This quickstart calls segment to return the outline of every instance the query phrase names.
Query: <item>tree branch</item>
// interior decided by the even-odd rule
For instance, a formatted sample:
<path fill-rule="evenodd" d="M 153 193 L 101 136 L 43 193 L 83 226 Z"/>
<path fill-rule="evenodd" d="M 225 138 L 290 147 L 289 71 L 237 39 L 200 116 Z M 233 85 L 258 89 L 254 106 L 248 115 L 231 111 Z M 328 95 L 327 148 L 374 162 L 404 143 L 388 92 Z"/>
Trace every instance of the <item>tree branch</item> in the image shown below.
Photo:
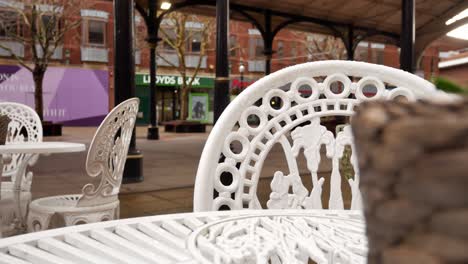
<path fill-rule="evenodd" d="M 3 49 L 10 53 L 19 64 L 25 68 L 32 72 L 33 69 L 28 65 L 25 63 L 24 59 L 16 55 L 12 49 L 0 43 L 0 49 Z"/>

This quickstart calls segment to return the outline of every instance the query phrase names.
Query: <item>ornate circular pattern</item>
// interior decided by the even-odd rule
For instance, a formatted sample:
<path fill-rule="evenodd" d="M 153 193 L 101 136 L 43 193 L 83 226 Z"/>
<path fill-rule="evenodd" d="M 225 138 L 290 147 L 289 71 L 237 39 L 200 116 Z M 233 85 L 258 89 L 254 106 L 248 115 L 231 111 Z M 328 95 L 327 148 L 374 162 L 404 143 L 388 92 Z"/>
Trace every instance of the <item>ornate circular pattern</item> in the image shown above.
<path fill-rule="evenodd" d="M 398 87 L 398 88 L 391 90 L 389 94 L 389 99 L 394 99 L 398 97 L 398 96 L 402 96 L 406 97 L 409 101 L 415 101 L 416 99 L 414 95 L 411 91 L 407 89 L 402 87 Z"/>
<path fill-rule="evenodd" d="M 252 106 L 248 108 L 243 112 L 239 121 L 240 125 L 242 128 L 246 128 L 251 134 L 255 134 L 260 132 L 264 127 L 268 121 L 268 119 L 266 113 L 262 111 L 259 107 L 253 106 Z M 257 116 L 260 122 L 257 127 L 253 127 L 248 124 L 248 119 L 250 115 L 254 115 Z"/>
<path fill-rule="evenodd" d="M 230 133 L 227 137 L 224 143 L 224 152 L 227 157 L 235 159 L 236 161 L 240 161 L 244 159 L 246 155 L 249 150 L 250 144 L 249 140 L 243 135 L 237 132 L 233 133 Z M 242 149 L 240 153 L 234 153 L 231 148 L 231 144 L 236 141 L 240 142 Z"/>
<path fill-rule="evenodd" d="M 378 79 L 374 77 L 363 77 L 357 84 L 357 88 L 355 94 L 356 94 L 356 98 L 360 100 L 373 100 L 380 99 L 383 95 L 385 91 L 385 85 Z M 364 88 L 369 85 L 371 85 L 377 89 L 376 93 L 375 95 L 371 97 L 367 97 L 364 93 Z"/>
<path fill-rule="evenodd" d="M 239 183 L 239 177 L 240 177 L 238 169 L 234 166 L 226 163 L 221 163 L 216 169 L 216 174 L 215 187 L 218 192 L 227 192 L 232 193 L 236 191 L 238 187 Z M 224 185 L 221 180 L 221 175 L 225 172 L 229 172 L 232 176 L 232 180 L 231 184 L 227 185 Z"/>
<path fill-rule="evenodd" d="M 290 101 L 286 92 L 280 89 L 274 89 L 270 91 L 263 97 L 263 106 L 265 106 L 270 114 L 275 115 L 277 115 L 289 109 L 290 105 Z M 280 109 L 276 109 L 272 107 L 271 102 L 273 97 L 278 97 L 282 100 L 282 105 Z"/>
<path fill-rule="evenodd" d="M 229 207 L 230 210 L 233 210 L 235 207 L 235 203 L 233 199 L 224 197 L 218 197 L 213 201 L 213 205 L 215 208 L 215 210 L 219 210 L 222 206 L 226 206 Z"/>
<path fill-rule="evenodd" d="M 328 76 L 325 80 L 324 83 L 324 92 L 327 98 L 347 98 L 350 93 L 351 80 L 346 76 L 346 75 L 339 73 Z M 342 92 L 338 94 L 334 93 L 331 89 L 331 85 L 336 82 L 340 82 L 342 83 L 344 87 Z"/>
<path fill-rule="evenodd" d="M 294 98 L 297 102 L 304 103 L 308 102 L 313 101 L 319 98 L 320 92 L 319 86 L 317 82 L 312 78 L 302 77 L 294 81 L 291 85 L 291 91 L 294 95 Z M 301 96 L 300 89 L 302 85 L 308 85 L 310 88 L 312 93 L 309 97 L 305 98 Z"/>

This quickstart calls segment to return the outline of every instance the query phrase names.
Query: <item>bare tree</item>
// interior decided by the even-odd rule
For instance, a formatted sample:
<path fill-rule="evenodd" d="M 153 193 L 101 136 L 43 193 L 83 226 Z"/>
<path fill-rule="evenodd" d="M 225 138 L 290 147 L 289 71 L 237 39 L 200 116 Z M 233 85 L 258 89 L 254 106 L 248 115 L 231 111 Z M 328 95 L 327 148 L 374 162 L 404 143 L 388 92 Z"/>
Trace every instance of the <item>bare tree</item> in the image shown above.
<path fill-rule="evenodd" d="M 30 56 L 21 56 L 15 53 L 12 47 L 0 44 L 0 49 L 6 50 L 22 66 L 32 73 L 35 86 L 35 109 L 42 121 L 43 119 L 43 79 L 52 57 L 58 48 L 63 42 L 65 34 L 80 25 L 81 21 L 79 14 L 80 10 L 83 6 L 82 1 L 78 0 L 24 0 L 22 1 L 6 1 L 7 8 L 0 13 L 0 30 L 6 38 L 16 42 L 23 43 L 26 50 L 30 50 Z"/>
<path fill-rule="evenodd" d="M 168 15 L 160 29 L 163 46 L 170 50 L 169 52 L 158 52 L 157 56 L 171 66 L 177 69 L 181 77 L 182 81 L 180 89 L 181 98 L 180 102 L 181 108 L 180 120 L 186 120 L 188 116 L 188 96 L 191 90 L 194 79 L 197 76 L 202 65 L 203 59 L 207 55 L 208 47 L 213 31 L 213 20 L 209 18 L 200 16 L 177 12 L 173 12 Z M 196 65 L 189 65 L 187 59 L 189 54 L 199 58 Z M 177 56 L 177 62 L 170 59 L 169 56 L 173 51 Z M 192 52 L 189 48 L 196 43 L 196 51 Z M 189 74 L 189 68 L 191 72 Z"/>
<path fill-rule="evenodd" d="M 346 59 L 346 49 L 341 39 L 333 36 L 324 35 L 320 34 L 313 34 L 309 33 L 305 34 L 306 38 L 304 41 L 305 50 L 308 58 L 308 60 L 337 60 Z"/>

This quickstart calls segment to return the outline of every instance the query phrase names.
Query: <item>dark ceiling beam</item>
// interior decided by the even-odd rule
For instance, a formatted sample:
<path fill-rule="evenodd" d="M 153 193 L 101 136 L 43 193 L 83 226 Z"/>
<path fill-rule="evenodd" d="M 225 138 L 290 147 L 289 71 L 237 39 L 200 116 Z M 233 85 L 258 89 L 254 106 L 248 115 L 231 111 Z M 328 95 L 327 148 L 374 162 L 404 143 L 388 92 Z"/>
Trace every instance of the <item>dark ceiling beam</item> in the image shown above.
<path fill-rule="evenodd" d="M 150 23 L 148 12 L 147 13 L 146 9 L 139 4 L 137 3 L 135 3 L 135 8 L 140 14 L 144 20 L 146 25 L 148 26 Z"/>
<path fill-rule="evenodd" d="M 238 9 L 234 7 L 233 7 L 230 9 L 240 14 L 245 17 L 248 21 L 255 25 L 255 26 L 260 32 L 263 37 L 265 37 L 266 32 L 262 24 L 254 17 L 245 11 L 241 9 Z"/>

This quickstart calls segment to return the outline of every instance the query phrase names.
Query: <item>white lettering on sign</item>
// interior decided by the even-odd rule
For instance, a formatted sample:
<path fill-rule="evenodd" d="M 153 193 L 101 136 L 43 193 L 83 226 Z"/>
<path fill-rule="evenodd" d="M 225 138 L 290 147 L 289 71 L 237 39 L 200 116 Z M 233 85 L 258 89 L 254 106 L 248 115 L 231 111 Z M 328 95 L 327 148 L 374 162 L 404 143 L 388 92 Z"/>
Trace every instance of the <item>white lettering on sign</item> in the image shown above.
<path fill-rule="evenodd" d="M 64 117 L 66 112 L 66 109 L 60 108 L 61 109 L 49 108 L 44 110 L 44 116 L 49 117 Z"/>
<path fill-rule="evenodd" d="M 4 73 L 0 73 L 0 81 L 11 80 L 15 81 L 19 80 L 18 76 L 14 75 L 15 74 Z"/>
<path fill-rule="evenodd" d="M 159 85 L 182 85 L 183 81 L 182 82 L 182 77 L 172 76 L 164 76 L 158 75 L 156 78 L 156 84 Z M 200 78 L 196 76 L 193 80 L 192 85 L 195 86 L 201 85 L 200 82 Z M 148 75 L 143 75 L 143 83 L 145 84 L 149 84 L 150 82 L 150 76 Z M 186 80 L 187 84 L 190 82 L 191 78 L 187 76 Z"/>
<path fill-rule="evenodd" d="M 34 92 L 34 85 L 20 84 L 4 84 L 0 83 L 0 91 L 5 92 Z"/>
<path fill-rule="evenodd" d="M 195 77 L 193 80 L 192 84 L 193 86 L 196 85 L 200 85 L 200 79 L 199 77 Z M 178 84 L 181 85 L 182 85 L 183 81 L 182 82 L 182 77 L 178 77 Z M 187 77 L 186 80 L 186 84 L 189 84 L 192 79 L 191 77 Z"/>

